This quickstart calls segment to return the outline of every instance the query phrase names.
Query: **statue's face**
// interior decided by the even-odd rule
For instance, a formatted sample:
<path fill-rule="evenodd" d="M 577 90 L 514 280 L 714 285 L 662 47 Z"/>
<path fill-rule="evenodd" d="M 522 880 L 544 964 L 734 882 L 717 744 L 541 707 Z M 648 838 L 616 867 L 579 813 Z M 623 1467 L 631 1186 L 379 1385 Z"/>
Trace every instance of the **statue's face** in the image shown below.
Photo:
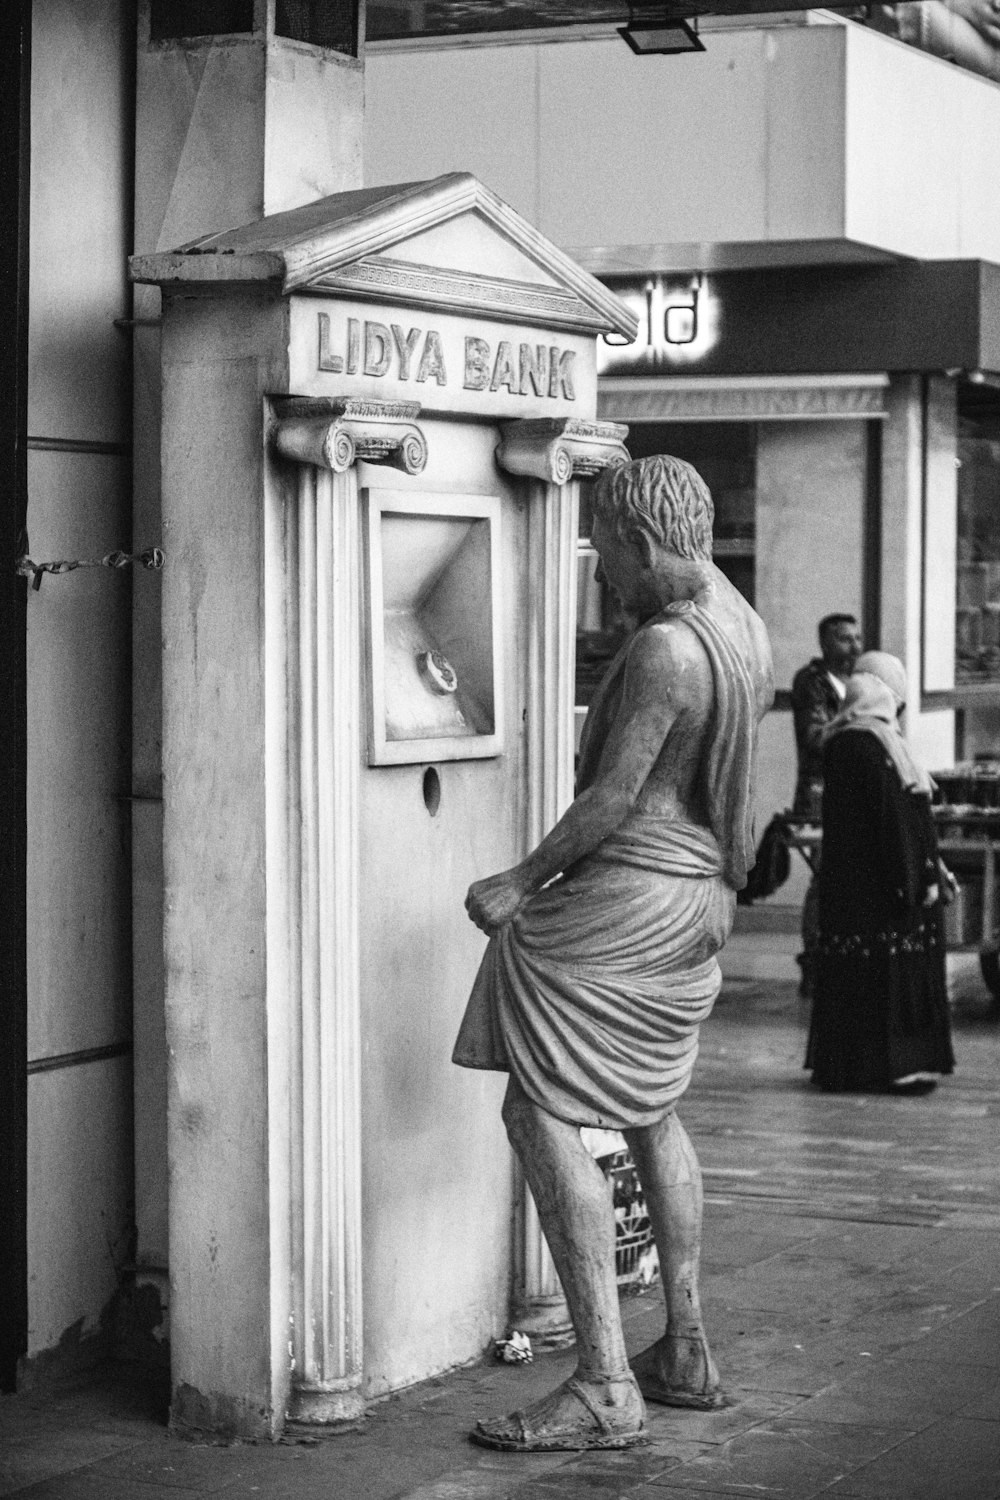
<path fill-rule="evenodd" d="M 597 517 L 592 528 L 591 541 L 600 558 L 597 573 L 598 579 L 608 583 L 626 609 L 635 610 L 641 605 L 641 583 L 643 560 L 638 548 L 620 538 L 612 528 Z"/>

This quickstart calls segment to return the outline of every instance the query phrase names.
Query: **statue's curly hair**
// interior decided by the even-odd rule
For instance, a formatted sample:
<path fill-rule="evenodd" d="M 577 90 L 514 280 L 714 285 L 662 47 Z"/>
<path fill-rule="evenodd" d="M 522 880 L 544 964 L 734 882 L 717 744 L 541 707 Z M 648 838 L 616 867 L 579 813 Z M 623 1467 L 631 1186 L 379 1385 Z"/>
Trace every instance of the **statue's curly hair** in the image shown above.
<path fill-rule="evenodd" d="M 656 455 L 603 470 L 596 483 L 593 496 L 594 513 L 623 540 L 632 541 L 642 532 L 685 559 L 710 561 L 712 557 L 712 532 L 714 508 L 708 487 L 694 468 L 685 461 L 666 455 Z"/>

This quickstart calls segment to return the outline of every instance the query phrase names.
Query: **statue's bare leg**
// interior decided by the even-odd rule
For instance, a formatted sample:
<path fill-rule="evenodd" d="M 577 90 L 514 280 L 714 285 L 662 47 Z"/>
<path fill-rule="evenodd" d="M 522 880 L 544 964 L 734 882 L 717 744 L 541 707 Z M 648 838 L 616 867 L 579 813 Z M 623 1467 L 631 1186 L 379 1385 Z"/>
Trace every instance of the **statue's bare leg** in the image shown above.
<path fill-rule="evenodd" d="M 698 1283 L 702 1218 L 702 1185 L 700 1168 L 691 1141 L 673 1110 L 665 1118 L 651 1126 L 625 1132 L 643 1188 L 658 1251 L 666 1308 L 666 1330 L 663 1337 L 631 1362 L 646 1398 L 665 1404 L 710 1409 L 723 1404 L 719 1376 L 704 1333 Z"/>
<path fill-rule="evenodd" d="M 479 1443 L 522 1451 L 628 1447 L 644 1440 L 644 1405 L 628 1363 L 619 1308 L 615 1261 L 615 1225 L 611 1195 L 605 1177 L 581 1141 L 579 1128 L 560 1121 L 531 1102 L 512 1077 L 504 1104 L 504 1121 L 534 1197 L 540 1219 L 567 1301 L 577 1338 L 578 1363 L 574 1376 L 543 1400 L 525 1410 L 478 1425 L 471 1436 Z"/>

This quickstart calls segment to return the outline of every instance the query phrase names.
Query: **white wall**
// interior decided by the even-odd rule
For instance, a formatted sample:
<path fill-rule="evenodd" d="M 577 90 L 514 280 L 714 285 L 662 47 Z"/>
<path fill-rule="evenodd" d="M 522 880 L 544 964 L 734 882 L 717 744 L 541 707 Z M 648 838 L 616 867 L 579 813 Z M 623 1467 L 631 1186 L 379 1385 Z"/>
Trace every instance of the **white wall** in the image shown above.
<path fill-rule="evenodd" d="M 815 624 L 826 613 L 841 609 L 862 618 L 865 508 L 865 424 L 845 421 L 761 424 L 758 454 L 757 606 L 771 634 L 778 686 L 788 688 L 795 669 L 817 652 Z M 919 377 L 896 377 L 891 383 L 883 432 L 883 496 L 880 646 L 903 659 L 908 675 L 907 735 L 928 767 L 950 766 L 954 756 L 954 713 L 920 711 L 922 650 L 943 665 L 954 661 L 956 471 L 955 458 L 956 425 L 954 383 L 938 376 L 930 381 L 925 414 Z M 788 804 L 794 783 L 795 757 L 790 714 L 771 714 L 762 730 L 759 787 L 759 821 Z M 799 871 L 776 897 L 781 902 L 796 898 L 803 880 Z"/>
<path fill-rule="evenodd" d="M 818 620 L 828 613 L 843 611 L 862 618 L 866 440 L 863 422 L 840 421 L 761 422 L 758 440 L 756 603 L 771 638 L 778 689 L 789 690 L 795 672 L 819 651 L 816 630 Z M 772 814 L 791 805 L 797 766 L 791 713 L 782 711 L 770 714 L 762 727 L 758 773 L 758 828 L 761 832 Z M 802 898 L 806 883 L 805 866 L 795 857 L 790 879 L 773 898 L 784 905 Z"/>
<path fill-rule="evenodd" d="M 71 1351 L 78 1340 L 94 1334 L 129 1253 L 131 1224 L 131 1059 L 126 1057 L 31 1075 L 29 1097 L 29 1358 L 67 1342 Z"/>
<path fill-rule="evenodd" d="M 506 1329 L 511 1281 L 513 1167 L 500 1114 L 506 1075 L 460 1069 L 451 1062 L 451 1049 L 486 942 L 461 909 L 470 881 L 513 864 L 522 853 L 526 652 L 526 518 L 523 498 L 494 465 L 495 427 L 427 421 L 428 467 L 415 481 L 387 468 L 363 468 L 359 481 L 383 488 L 501 495 L 505 751 L 498 759 L 438 763 L 442 799 L 436 817 L 429 816 L 422 797 L 423 765 L 363 768 L 361 830 L 362 1144 L 366 1387 L 369 1394 L 382 1393 L 475 1357 Z"/>
<path fill-rule="evenodd" d="M 150 0 L 139 0 L 134 250 L 138 253 L 174 248 L 186 240 L 359 185 L 364 72 L 358 61 L 278 38 L 265 45 L 261 37 L 223 45 L 204 38 L 185 45 L 148 45 Z M 164 1021 L 162 815 L 161 618 L 159 588 L 136 590 L 133 617 L 133 863 L 134 1011 L 137 1105 L 135 1118 L 137 1262 L 165 1296 L 168 1252 L 166 1111 L 167 1079 Z M 147 544 L 160 538 L 160 295 L 158 287 L 135 287 L 135 315 L 148 324 L 134 329 L 134 513 L 137 539 Z"/>
<path fill-rule="evenodd" d="M 279 1085 L 269 1074 L 265 822 L 265 679 L 263 653 L 265 508 L 261 494 L 263 393 L 282 388 L 281 317 L 270 302 L 235 294 L 227 299 L 178 299 L 163 332 L 163 524 L 168 563 L 163 582 L 164 782 L 164 938 L 169 1086 L 168 1153 L 171 1191 L 169 1221 L 171 1353 L 175 1424 L 272 1437 L 281 1423 L 271 1378 L 279 1365 L 287 1381 L 288 1267 L 273 1272 L 285 1318 L 283 1343 L 273 1349 L 268 1090 Z"/>
<path fill-rule="evenodd" d="M 772 149 L 775 122 L 794 112 L 797 53 L 807 32 L 782 34 L 748 30 L 711 34 L 705 55 L 637 59 L 618 38 L 533 46 L 492 46 L 399 53 L 371 52 L 367 61 L 365 177 L 372 184 L 425 177 L 452 170 L 472 171 L 565 248 L 679 241 L 757 240 L 803 232 L 790 207 L 796 202 L 813 235 L 835 236 L 843 220 L 837 154 L 818 150 L 820 124 L 837 131 L 842 107 L 842 69 L 836 59 L 810 79 L 812 132 L 799 126 L 789 142 L 778 130 L 780 150 Z"/>
<path fill-rule="evenodd" d="M 91 569 L 48 579 L 28 597 L 28 656 L 29 1356 L 94 1329 L 128 1255 L 131 1220 L 131 1063 L 127 1056 L 50 1067 L 53 1057 L 128 1043 L 130 1030 L 129 815 L 129 575 Z M 33 8 L 28 531 L 34 559 L 92 558 L 129 545 L 129 341 L 112 321 L 130 311 L 125 272 L 131 198 L 131 6 L 102 0 L 37 0 Z M 113 445 L 110 452 L 86 451 L 93 443 Z"/>
<path fill-rule="evenodd" d="M 656 251 L 686 245 L 706 255 L 712 245 L 746 242 L 850 242 L 855 257 L 887 252 L 937 258 L 964 256 L 1000 260 L 1000 200 L 984 186 L 992 180 L 994 143 L 1000 131 L 1000 87 L 860 25 L 832 24 L 705 32 L 705 54 L 638 58 L 616 37 L 543 44 L 436 46 L 410 50 L 372 49 L 367 62 L 365 172 L 369 184 L 419 179 L 447 171 L 471 170 L 563 247 L 583 251 L 592 269 L 629 271 L 657 265 Z"/>
<path fill-rule="evenodd" d="M 819 651 L 815 627 L 824 614 L 840 611 L 862 615 L 866 435 L 863 422 L 839 421 L 762 422 L 758 427 L 756 600 L 771 637 L 778 688 L 789 689 L 795 672 Z"/>
<path fill-rule="evenodd" d="M 995 178 L 995 143 L 1000 121 L 1000 85 L 916 49 L 853 25 L 843 31 L 846 44 L 847 128 L 845 140 L 846 208 L 845 231 L 848 237 L 928 259 L 965 258 L 1000 259 L 1000 195 L 988 188 Z"/>

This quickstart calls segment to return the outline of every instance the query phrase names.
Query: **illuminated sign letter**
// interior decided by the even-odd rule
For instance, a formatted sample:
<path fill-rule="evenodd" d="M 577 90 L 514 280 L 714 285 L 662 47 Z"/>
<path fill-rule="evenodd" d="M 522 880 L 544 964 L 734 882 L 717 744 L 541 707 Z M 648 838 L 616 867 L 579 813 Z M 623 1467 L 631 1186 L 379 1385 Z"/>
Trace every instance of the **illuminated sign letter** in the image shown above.
<path fill-rule="evenodd" d="M 464 389 L 482 391 L 488 389 L 490 377 L 490 347 L 488 342 L 482 338 L 466 336 L 465 344 Z"/>
<path fill-rule="evenodd" d="M 443 351 L 440 334 L 432 330 L 427 333 L 424 348 L 416 378 L 417 382 L 421 383 L 433 376 L 439 386 L 444 386 L 447 382 Z"/>
<path fill-rule="evenodd" d="M 388 371 L 390 366 L 392 343 L 389 327 L 379 322 L 365 322 L 365 332 L 364 375 L 369 376 L 384 376 Z"/>

